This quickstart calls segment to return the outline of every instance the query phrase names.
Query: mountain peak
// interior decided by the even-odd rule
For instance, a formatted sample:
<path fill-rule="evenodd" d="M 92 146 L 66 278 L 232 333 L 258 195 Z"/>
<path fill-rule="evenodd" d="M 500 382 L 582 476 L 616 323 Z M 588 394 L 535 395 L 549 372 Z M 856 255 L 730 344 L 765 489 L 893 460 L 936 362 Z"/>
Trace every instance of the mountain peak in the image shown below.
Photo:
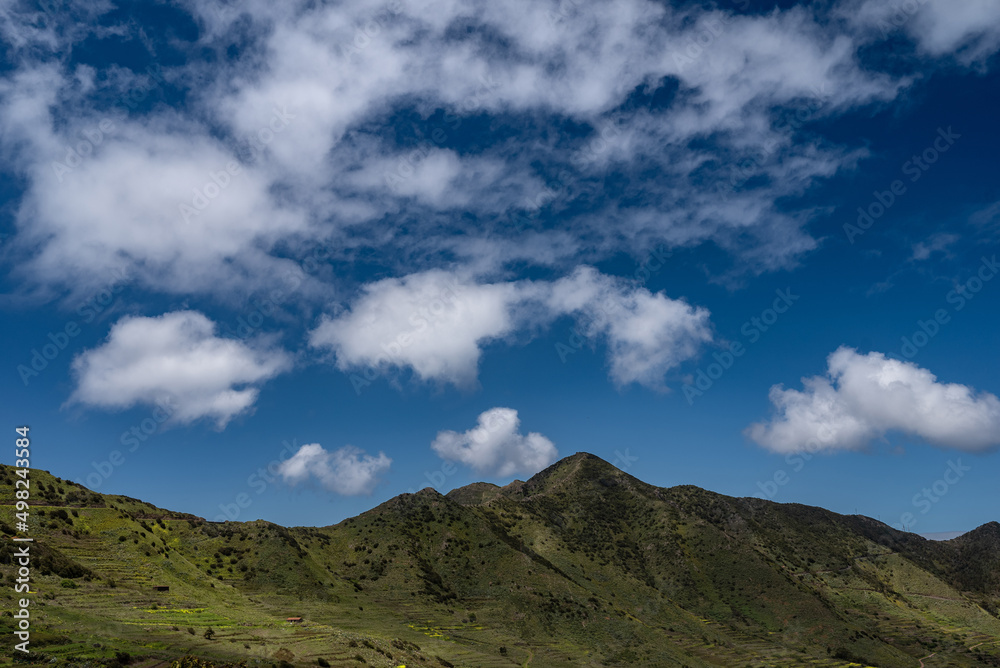
<path fill-rule="evenodd" d="M 501 488 L 494 484 L 485 482 L 476 482 L 465 486 L 451 490 L 445 496 L 452 501 L 464 505 L 478 505 L 487 502 L 501 493 Z"/>
<path fill-rule="evenodd" d="M 606 487 L 615 487 L 621 485 L 644 484 L 601 458 L 588 452 L 577 452 L 558 461 L 534 475 L 525 482 L 514 481 L 503 488 L 503 494 L 521 498 L 543 493 L 570 488 L 574 491 L 595 485 Z"/>
<path fill-rule="evenodd" d="M 1000 548 L 1000 524 L 996 521 L 991 521 L 980 526 L 954 539 L 955 541 L 967 544 L 979 543 L 986 545 L 992 545 Z"/>
<path fill-rule="evenodd" d="M 590 453 L 581 451 L 561 459 L 529 478 L 528 483 L 535 481 L 549 478 L 561 472 L 569 472 L 589 475 L 587 476 L 621 473 L 621 471 L 611 464 L 599 457 Z"/>

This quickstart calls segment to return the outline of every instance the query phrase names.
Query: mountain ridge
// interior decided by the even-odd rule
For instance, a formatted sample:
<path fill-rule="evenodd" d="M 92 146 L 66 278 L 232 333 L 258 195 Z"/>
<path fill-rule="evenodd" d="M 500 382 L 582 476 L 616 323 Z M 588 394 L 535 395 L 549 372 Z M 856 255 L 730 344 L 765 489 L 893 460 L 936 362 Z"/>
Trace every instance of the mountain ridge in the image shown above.
<path fill-rule="evenodd" d="M 441 494 L 432 488 L 398 495 L 352 518 L 324 527 L 285 527 L 265 521 L 214 523 L 127 497 L 98 494 L 38 470 L 30 472 L 37 512 L 31 532 L 51 560 L 38 578 L 42 634 L 93 643 L 110 634 L 123 651 L 140 652 L 139 627 L 168 645 L 219 661 L 256 660 L 306 665 L 322 659 L 334 665 L 418 666 L 589 665 L 721 666 L 908 667 L 932 652 L 958 666 L 1000 666 L 1000 524 L 993 521 L 951 541 L 936 542 L 896 530 L 876 520 L 798 504 L 781 504 L 750 497 L 730 497 L 687 485 L 664 488 L 649 485 L 590 453 L 580 452 L 560 460 L 528 479 L 507 484 L 474 483 Z M 49 645 L 52 658 L 70 655 L 72 643 Z M 301 635 L 282 620 L 304 615 Z M 6 547 L 0 558 L 5 578 L 13 566 Z M 4 485 L 3 505 L 12 505 L 12 485 Z M 154 582 L 170 587 L 167 594 L 149 591 Z M 2 468 L 4 482 L 12 482 L 11 467 Z"/>

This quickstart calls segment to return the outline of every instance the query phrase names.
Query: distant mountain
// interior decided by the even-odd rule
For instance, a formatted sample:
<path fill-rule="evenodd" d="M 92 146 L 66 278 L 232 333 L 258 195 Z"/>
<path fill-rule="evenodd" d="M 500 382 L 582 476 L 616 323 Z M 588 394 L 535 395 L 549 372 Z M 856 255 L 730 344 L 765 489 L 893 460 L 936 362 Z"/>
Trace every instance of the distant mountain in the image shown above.
<path fill-rule="evenodd" d="M 946 540 L 955 538 L 963 534 L 963 531 L 951 531 L 949 532 L 922 532 L 917 534 L 929 540 Z"/>
<path fill-rule="evenodd" d="M 892 667 L 939 666 L 1000 666 L 1000 524 L 992 522 L 949 541 L 929 541 L 862 516 L 844 516 L 814 507 L 724 496 L 690 486 L 663 488 L 648 485 L 588 453 L 576 453 L 530 478 L 503 486 L 477 482 L 442 495 L 430 488 L 402 495 L 332 527 L 286 528 L 263 521 L 214 523 L 121 496 L 100 495 L 41 471 L 32 471 L 34 562 L 33 645 L 40 661 L 124 665 L 126 653 L 149 666 L 190 654 L 215 662 L 249 661 L 248 665 L 431 666 L 729 666 Z M 12 517 L 13 473 L 2 468 L 4 517 Z M 14 577 L 11 540 L 0 546 L 0 564 L 6 584 Z M 2 629 L 9 639 L 13 620 L 5 615 Z M 9 603 L 19 596 L 4 587 Z"/>

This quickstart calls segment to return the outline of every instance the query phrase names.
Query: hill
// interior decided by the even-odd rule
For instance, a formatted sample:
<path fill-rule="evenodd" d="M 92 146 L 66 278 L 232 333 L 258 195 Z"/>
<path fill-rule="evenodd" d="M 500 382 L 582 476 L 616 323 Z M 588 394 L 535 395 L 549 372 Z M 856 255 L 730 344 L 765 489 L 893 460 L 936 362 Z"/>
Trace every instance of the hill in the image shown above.
<path fill-rule="evenodd" d="M 286 528 L 263 521 L 214 523 L 121 496 L 98 494 L 42 471 L 32 471 L 33 607 L 32 646 L 45 665 L 122 665 L 127 652 L 135 665 L 154 666 L 190 653 L 217 663 L 247 661 L 248 665 L 421 666 L 727 666 L 894 667 L 937 666 L 1000 666 L 1000 524 L 992 522 L 951 541 L 932 542 L 862 516 L 843 516 L 819 508 L 720 495 L 690 486 L 661 488 L 649 485 L 586 453 L 576 453 L 530 478 L 501 487 L 479 482 L 442 495 L 430 488 L 402 495 L 334 526 Z M 0 502 L 12 517 L 13 473 L 3 466 Z M 13 582 L 12 541 L 0 547 L 0 565 L 5 583 Z M 5 615 L 2 631 L 10 637 L 13 619 Z"/>

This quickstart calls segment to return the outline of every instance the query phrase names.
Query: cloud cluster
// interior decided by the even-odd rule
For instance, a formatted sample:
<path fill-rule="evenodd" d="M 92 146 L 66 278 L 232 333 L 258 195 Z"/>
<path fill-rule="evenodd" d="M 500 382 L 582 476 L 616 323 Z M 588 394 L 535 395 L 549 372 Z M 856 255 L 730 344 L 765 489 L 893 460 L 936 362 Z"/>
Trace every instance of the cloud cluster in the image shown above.
<path fill-rule="evenodd" d="M 939 446 L 974 452 L 988 451 L 1000 447 L 1000 399 L 989 393 L 979 393 L 965 385 L 939 382 L 932 373 L 911 363 L 887 358 L 876 351 L 863 356 L 853 349 L 842 347 L 829 356 L 827 375 L 803 379 L 803 391 L 773 386 L 769 394 L 777 414 L 768 422 L 756 423 L 747 428 L 746 435 L 761 445 L 776 452 L 787 453 L 809 450 L 858 450 L 891 432 L 900 432 Z"/>
<path fill-rule="evenodd" d="M 352 446 L 345 446 L 332 452 L 325 449 L 319 444 L 305 444 L 294 455 L 280 464 L 278 472 L 286 483 L 294 485 L 314 479 L 327 491 L 346 496 L 370 495 L 379 481 L 379 476 L 389 470 L 392 460 L 380 451 L 377 457 L 365 454 L 363 450 Z"/>
<path fill-rule="evenodd" d="M 474 383 L 483 346 L 574 317 L 588 338 L 606 343 L 612 381 L 661 388 L 664 376 L 709 340 L 708 312 L 577 266 L 661 244 L 673 248 L 712 243 L 728 251 L 741 271 L 765 271 L 788 266 L 818 245 L 806 225 L 818 213 L 795 202 L 811 188 L 857 166 L 867 156 L 865 146 L 822 135 L 834 119 L 894 100 L 924 73 L 942 64 L 981 68 L 1000 46 L 1000 10 L 994 1 L 846 0 L 753 13 L 650 0 L 578 3 L 549 0 L 402 2 L 247 2 L 183 2 L 173 23 L 140 25 L 116 22 L 110 3 L 68 3 L 62 12 L 34 11 L 25 3 L 0 7 L 0 32 L 11 47 L 0 81 L 0 169 L 19 188 L 13 200 L 15 279 L 29 287 L 92 293 L 104 283 L 103 268 L 120 265 L 140 287 L 162 293 L 211 295 L 220 301 L 276 287 L 273 281 L 317 245 L 333 267 L 362 265 L 394 277 L 366 285 L 348 313 L 325 319 L 311 334 L 311 345 L 332 351 L 340 368 L 412 369 L 416 377 L 466 387 Z M 156 391 L 189 384 L 197 389 L 179 420 L 210 416 L 221 424 L 253 405 L 257 384 L 285 364 L 283 356 L 221 341 L 202 331 L 168 353 L 187 366 L 184 345 L 226 348 L 237 369 L 217 379 L 133 378 L 111 342 L 79 360 L 77 401 L 110 408 L 148 401 Z M 114 63 L 99 69 L 79 61 L 80 43 L 109 37 L 147 51 L 155 65 L 143 72 Z M 332 270 L 295 295 L 313 309 L 346 288 Z M 914 42 L 915 52 L 882 62 L 864 51 L 891 33 Z M 564 279 L 496 282 L 498 277 L 541 266 Z M 107 384 L 107 397 L 88 389 Z M 919 245 L 916 258 L 935 250 Z M 174 30 L 187 20 L 196 30 Z"/>
<path fill-rule="evenodd" d="M 505 477 L 517 474 L 532 475 L 555 461 L 558 453 L 553 443 L 541 434 L 533 432 L 526 434 L 520 433 L 520 422 L 517 411 L 509 408 L 496 407 L 484 412 L 478 417 L 476 426 L 464 432 L 440 431 L 430 447 L 441 457 L 447 460 L 460 462 L 472 468 L 477 474 L 501 477 Z"/>
<path fill-rule="evenodd" d="M 64 15 L 6 8 L 4 27 L 17 63 L 0 77 L 0 151 L 9 170 L 25 180 L 17 207 L 18 241 L 31 257 L 22 274 L 39 284 L 65 289 L 83 285 L 110 259 L 127 260 L 137 281 L 158 291 L 230 294 L 235 288 L 254 289 L 288 262 L 287 249 L 320 242 L 339 249 L 344 262 L 362 250 L 402 275 L 426 270 L 444 252 L 469 265 L 523 261 L 571 268 L 582 245 L 601 257 L 661 241 L 676 246 L 714 241 L 755 271 L 786 265 L 817 245 L 804 226 L 813 211 L 795 209 L 794 199 L 816 183 L 853 168 L 866 152 L 799 131 L 807 124 L 894 99 L 915 77 L 860 62 L 858 54 L 896 3 L 885 0 L 845 0 L 829 9 L 796 7 L 755 15 L 642 0 L 602 3 L 519 0 L 499 5 L 473 0 L 379 5 L 352 0 L 338 3 L 187 3 L 201 34 L 188 43 L 163 26 L 144 26 L 143 47 L 188 50 L 193 56 L 150 76 L 115 65 L 102 71 L 72 62 L 75 45 L 96 33 L 129 40 L 133 26 L 79 19 L 80 7 Z M 998 6 L 989 0 L 927 1 L 902 28 L 929 58 L 953 52 L 961 63 L 978 66 L 998 48 Z M 612 172 L 628 179 L 625 193 L 606 193 L 605 177 Z M 112 6 L 97 2 L 86 12 L 107 12 Z M 193 54 L 219 53 L 210 65 Z M 196 208 L 197 215 L 183 216 L 181 205 Z M 409 128 L 394 117 L 418 119 Z M 225 176 L 233 160 L 242 171 Z M 505 229 L 500 241 L 488 230 Z M 183 107 L 165 103 L 183 96 Z"/>
<path fill-rule="evenodd" d="M 485 343 L 509 338 L 517 332 L 547 326 L 564 315 L 578 319 L 584 336 L 607 343 L 611 379 L 620 386 L 632 383 L 662 389 L 664 373 L 696 355 L 701 344 L 711 340 L 708 311 L 597 272 L 592 267 L 581 267 L 560 280 L 479 283 L 469 276 L 433 270 L 396 279 L 385 279 L 366 286 L 359 297 L 344 314 L 324 319 L 310 334 L 310 345 L 333 350 L 338 368 L 345 371 L 371 367 L 382 373 L 391 369 L 411 368 L 418 378 L 468 387 L 476 381 L 479 360 Z"/>
<path fill-rule="evenodd" d="M 103 344 L 76 357 L 71 365 L 78 384 L 69 401 L 106 409 L 125 409 L 139 404 L 154 405 L 166 398 L 175 406 L 170 418 L 172 422 L 187 423 L 203 418 L 213 419 L 221 429 L 235 416 L 251 409 L 258 395 L 258 385 L 290 368 L 291 360 L 284 352 L 266 346 L 263 342 L 245 343 L 215 336 L 215 324 L 202 314 L 194 311 L 177 311 L 154 317 L 124 317 L 115 324 Z"/>

